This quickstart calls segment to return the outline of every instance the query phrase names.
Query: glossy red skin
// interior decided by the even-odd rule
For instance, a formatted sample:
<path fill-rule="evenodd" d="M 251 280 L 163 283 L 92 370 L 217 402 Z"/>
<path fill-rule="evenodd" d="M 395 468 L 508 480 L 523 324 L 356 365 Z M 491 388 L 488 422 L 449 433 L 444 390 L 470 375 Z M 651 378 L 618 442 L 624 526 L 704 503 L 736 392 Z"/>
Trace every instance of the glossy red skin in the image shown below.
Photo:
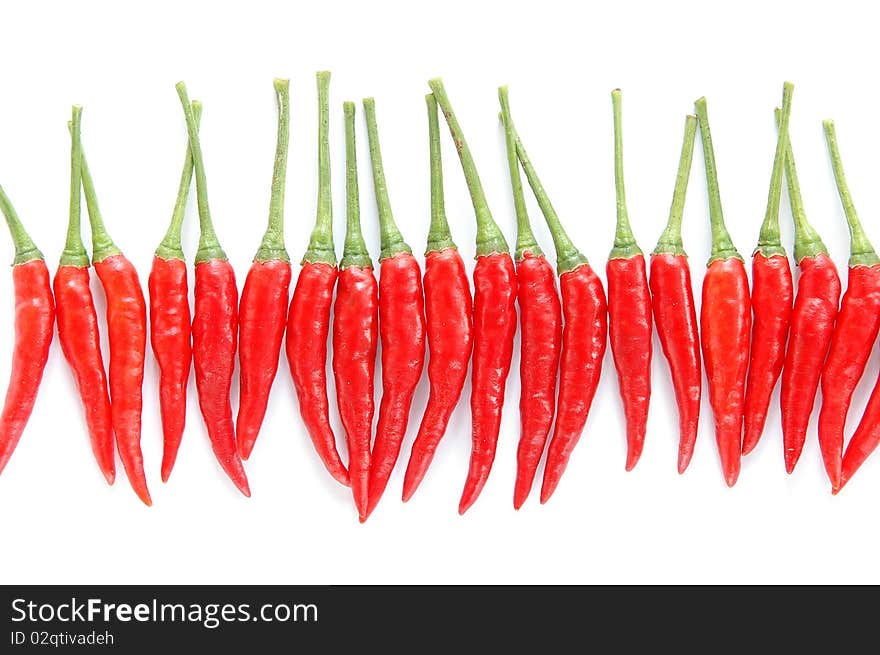
<path fill-rule="evenodd" d="M 249 483 L 236 447 L 233 417 L 230 400 L 230 391 L 235 361 L 238 331 L 238 295 L 234 272 L 228 261 L 213 259 L 195 264 L 194 309 L 192 331 L 195 378 L 200 407 L 215 456 L 223 469 L 243 495 L 250 497 Z"/>
<path fill-rule="evenodd" d="M 12 270 L 15 300 L 15 345 L 12 358 L 10 379 L 0 421 L 0 474 L 5 467 L 18 443 L 32 411 L 47 359 L 52 340 L 55 320 L 55 310 L 48 269 L 44 261 L 40 259 L 15 265 Z"/>
<path fill-rule="evenodd" d="M 607 342 L 608 322 L 606 297 L 601 281 L 589 264 L 583 263 L 571 271 L 563 273 L 559 278 L 564 319 L 556 416 L 553 436 L 549 444 L 541 492 L 541 503 L 545 503 L 554 492 L 566 468 L 571 455 L 582 434 L 599 381 Z"/>
<path fill-rule="evenodd" d="M 840 482 L 837 488 L 832 487 L 832 493 L 836 494 L 840 491 L 877 447 L 880 442 L 880 377 L 878 377 L 861 420 L 847 447 L 842 460 Z"/>
<path fill-rule="evenodd" d="M 477 499 L 488 478 L 495 457 L 506 383 L 509 372 L 516 329 L 516 310 L 517 280 L 513 261 L 508 253 L 493 253 L 477 258 L 473 275 L 474 285 L 474 334 L 471 407 L 472 413 L 472 450 L 469 469 L 459 507 L 459 513 L 463 514 Z"/>
<path fill-rule="evenodd" d="M 187 267 L 182 259 L 165 259 L 155 256 L 148 280 L 150 332 L 151 345 L 160 370 L 159 387 L 160 408 L 163 430 L 163 455 L 161 473 L 163 482 L 167 482 L 172 471 L 183 435 L 186 413 L 186 392 L 192 361 L 191 330 L 191 315 L 188 298 Z"/>
<path fill-rule="evenodd" d="M 333 355 L 332 364 L 336 386 L 337 403 L 348 446 L 349 460 L 348 467 L 349 479 L 356 507 L 361 518 L 367 514 L 371 437 L 374 412 L 374 382 L 379 323 L 378 304 L 378 287 L 372 267 L 349 266 L 339 272 L 334 310 L 333 331 Z"/>
<path fill-rule="evenodd" d="M 473 343 L 472 299 L 464 263 L 456 247 L 427 253 L 425 262 L 424 285 L 427 339 L 429 353 L 428 370 L 430 393 L 417 436 L 414 441 L 404 480 L 403 491 L 404 502 L 410 498 L 424 477 L 447 427 L 451 415 L 459 400 L 466 377 Z"/>
<path fill-rule="evenodd" d="M 89 267 L 62 265 L 57 268 L 53 283 L 59 339 L 64 355 L 72 370 L 84 409 L 93 453 L 107 482 L 111 485 L 115 478 L 115 467 L 112 417 L 107 381 L 100 345 L 97 317 L 89 284 Z"/>
<path fill-rule="evenodd" d="M 821 376 L 822 402 L 818 425 L 819 443 L 824 465 L 834 490 L 840 486 L 845 423 L 853 393 L 862 376 L 880 327 L 880 263 L 872 266 L 850 266 L 848 272 L 848 284 L 837 316 L 828 356 Z"/>
<path fill-rule="evenodd" d="M 349 484 L 348 472 L 341 460 L 337 448 L 334 434 L 330 424 L 326 374 L 327 346 L 333 292 L 338 272 L 336 267 L 325 263 L 306 263 L 302 265 L 289 307 L 285 346 L 289 366 L 299 404 L 301 416 L 318 455 L 331 476 L 344 486 Z"/>
<path fill-rule="evenodd" d="M 650 287 L 652 294 L 653 316 L 662 350 L 669 365 L 679 416 L 679 436 L 678 472 L 683 473 L 690 463 L 698 432 L 702 384 L 702 376 L 699 333 L 689 266 L 687 256 L 665 253 L 652 255 L 650 262 Z"/>
<path fill-rule="evenodd" d="M 640 458 L 644 444 L 651 389 L 652 327 L 651 300 L 644 257 L 640 254 L 632 257 L 610 259 L 606 266 L 608 289 L 609 338 L 613 357 L 617 371 L 620 392 L 624 408 L 627 446 L 626 471 L 632 470 Z"/>
<path fill-rule="evenodd" d="M 111 402 L 111 413 L 117 448 L 131 486 L 140 499 L 148 506 L 152 504 L 143 467 L 143 457 L 140 444 L 141 432 L 142 394 L 146 340 L 146 305 L 136 270 L 129 260 L 120 253 L 95 262 L 94 267 L 104 289 L 107 302 L 108 339 L 110 352 L 109 371 L 109 390 Z"/>
<path fill-rule="evenodd" d="M 743 262 L 737 257 L 712 261 L 708 267 L 703 281 L 700 326 L 704 364 L 707 377 L 710 401 L 713 410 L 717 445 L 725 481 L 730 488 L 736 483 L 740 469 L 745 384 L 748 365 L 751 324 L 751 311 L 748 280 Z"/>
<path fill-rule="evenodd" d="M 363 521 L 375 509 L 385 489 L 398 457 L 406 433 L 412 398 L 424 368 L 426 327 L 421 270 L 415 258 L 409 252 L 382 259 L 380 266 L 379 291 L 379 328 L 382 347 L 381 353 L 383 394 L 381 399 L 369 473 L 369 500 L 366 514 L 361 516 Z"/>
<path fill-rule="evenodd" d="M 742 453 L 744 455 L 752 451 L 759 441 L 763 431 L 772 393 L 782 371 L 791 317 L 794 291 L 791 270 L 787 256 L 781 255 L 766 257 L 759 252 L 753 256 L 751 301 L 753 314 L 753 323 L 750 360 L 746 391 Z"/>
<path fill-rule="evenodd" d="M 289 262 L 276 259 L 263 262 L 254 261 L 249 271 L 242 293 L 239 308 L 239 349 L 240 397 L 236 425 L 236 437 L 239 454 L 245 460 L 249 457 L 256 440 L 266 412 L 270 391 L 277 372 L 281 347 L 287 319 L 289 288 L 292 274 Z"/>
<path fill-rule="evenodd" d="M 784 455 L 786 471 L 792 473 L 802 452 L 819 382 L 820 376 L 831 341 L 840 298 L 841 286 L 836 268 L 832 260 L 824 253 L 814 257 L 805 257 L 799 264 L 801 272 L 792 315 L 789 339 L 782 375 L 781 402 Z"/>
<path fill-rule="evenodd" d="M 543 255 L 538 257 L 527 251 L 516 264 L 517 284 L 517 295 L 520 313 L 521 339 L 520 371 L 521 387 L 520 405 L 521 433 L 517 453 L 517 470 L 514 493 L 514 508 L 519 509 L 528 496 L 552 426 L 555 408 L 556 392 L 562 337 L 562 310 L 556 286 L 556 273 Z"/>

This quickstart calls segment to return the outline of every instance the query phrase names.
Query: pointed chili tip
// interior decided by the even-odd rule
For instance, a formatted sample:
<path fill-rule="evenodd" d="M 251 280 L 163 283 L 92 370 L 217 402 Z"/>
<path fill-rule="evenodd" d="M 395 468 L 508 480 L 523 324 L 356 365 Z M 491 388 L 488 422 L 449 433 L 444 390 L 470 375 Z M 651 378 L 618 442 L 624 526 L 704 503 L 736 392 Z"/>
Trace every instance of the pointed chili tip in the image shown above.
<path fill-rule="evenodd" d="M 640 449 L 638 452 L 628 452 L 625 467 L 625 471 L 629 472 L 633 470 L 637 464 L 639 460 L 641 455 Z"/>
<path fill-rule="evenodd" d="M 475 499 L 463 497 L 460 502 L 458 509 L 459 515 L 464 515 L 467 510 L 472 506 Z"/>
<path fill-rule="evenodd" d="M 513 501 L 513 506 L 515 510 L 519 510 L 524 504 L 528 495 L 527 491 L 526 493 L 519 492 L 515 493 Z"/>
<path fill-rule="evenodd" d="M 542 487 L 540 497 L 540 504 L 543 505 L 548 501 L 553 494 L 555 490 L 555 485 L 548 487 Z"/>
<path fill-rule="evenodd" d="M 115 470 L 108 471 L 102 471 L 106 481 L 107 481 L 108 485 L 113 485 L 115 481 Z"/>
<path fill-rule="evenodd" d="M 148 492 L 147 491 L 144 495 L 138 494 L 139 499 L 148 507 L 152 507 L 152 501 L 150 496 Z"/>
<path fill-rule="evenodd" d="M 414 489 L 403 488 L 401 499 L 403 503 L 408 502 L 411 498 L 414 492 Z"/>
<path fill-rule="evenodd" d="M 251 496 L 251 492 L 249 486 L 248 480 L 245 478 L 241 480 L 234 483 L 239 490 L 245 497 L 250 498 Z"/>
<path fill-rule="evenodd" d="M 678 458 L 677 469 L 679 475 L 683 474 L 687 469 L 689 465 L 692 458 L 692 451 L 687 453 L 680 453 Z"/>
<path fill-rule="evenodd" d="M 725 481 L 728 487 L 731 488 L 735 485 L 738 479 L 739 471 L 731 471 L 726 475 Z"/>
<path fill-rule="evenodd" d="M 170 478 L 171 471 L 163 469 L 161 472 L 161 479 L 163 483 L 167 483 L 169 478 Z"/>

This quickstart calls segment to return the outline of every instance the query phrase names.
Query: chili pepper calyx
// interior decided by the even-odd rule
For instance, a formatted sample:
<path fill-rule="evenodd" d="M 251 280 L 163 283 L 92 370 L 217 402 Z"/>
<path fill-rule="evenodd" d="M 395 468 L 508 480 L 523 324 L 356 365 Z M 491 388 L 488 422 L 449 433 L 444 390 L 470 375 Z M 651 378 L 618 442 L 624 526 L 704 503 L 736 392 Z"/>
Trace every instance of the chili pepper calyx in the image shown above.
<path fill-rule="evenodd" d="M 81 234 L 82 159 L 82 152 L 80 134 L 82 107 L 75 104 L 72 108 L 72 118 L 69 129 L 71 136 L 71 172 L 69 218 L 65 247 L 60 258 L 60 266 L 88 267 L 91 263 L 82 241 Z"/>
<path fill-rule="evenodd" d="M 21 264 L 36 260 L 43 260 L 44 256 L 31 239 L 21 222 L 10 200 L 0 185 L 0 210 L 4 214 L 15 248 L 15 254 L 13 265 Z"/>
<path fill-rule="evenodd" d="M 643 254 L 638 246 L 629 222 L 625 196 L 625 190 L 623 170 L 622 115 L 622 94 L 620 89 L 614 89 L 612 93 L 614 136 L 614 160 L 617 220 L 615 230 L 614 245 L 609 255 L 609 259 L 627 259 Z"/>
<path fill-rule="evenodd" d="M 451 248 L 455 249 L 456 245 L 452 238 L 445 211 L 441 149 L 437 103 L 432 92 L 425 96 L 428 115 L 430 154 L 431 204 L 431 219 L 425 254 L 442 251 Z"/>
<path fill-rule="evenodd" d="M 835 127 L 832 120 L 826 119 L 823 125 L 836 184 L 850 232 L 850 250 L 849 267 L 860 266 L 873 266 L 880 263 L 880 259 L 866 234 L 856 211 L 847 183 L 838 147 Z"/>
<path fill-rule="evenodd" d="M 316 220 L 310 238 L 309 245 L 300 263 L 325 263 L 335 268 L 337 261 L 333 238 L 329 140 L 329 92 L 330 72 L 321 71 L 316 74 L 318 97 L 318 194 Z"/>
<path fill-rule="evenodd" d="M 363 237 L 360 220 L 355 133 L 355 103 L 347 101 L 343 103 L 345 132 L 346 156 L 346 202 L 347 206 L 346 225 L 346 230 L 343 254 L 340 264 L 341 271 L 352 266 L 363 268 L 372 268 L 372 261 Z"/>
<path fill-rule="evenodd" d="M 512 125 L 512 130 L 515 137 L 517 156 L 521 164 L 541 210 L 551 234 L 556 252 L 557 268 L 558 276 L 571 271 L 584 264 L 588 264 L 587 258 L 576 248 L 562 225 L 554 208 L 529 158 L 516 129 Z"/>
<path fill-rule="evenodd" d="M 760 231 L 758 243 L 753 255 L 759 253 L 766 257 L 777 255 L 787 256 L 786 250 L 782 247 L 779 228 L 779 207 L 782 185 L 782 179 L 787 149 L 789 144 L 788 127 L 793 89 L 793 84 L 786 82 L 783 88 L 783 104 L 773 165 L 766 212 Z"/>
<path fill-rule="evenodd" d="M 683 142 L 670 212 L 666 227 L 661 235 L 652 254 L 671 254 L 679 256 L 687 256 L 683 246 L 681 226 L 687 189 L 691 167 L 697 124 L 697 117 L 689 114 L 686 118 Z"/>
<path fill-rule="evenodd" d="M 473 159 L 442 82 L 441 78 L 434 78 L 428 82 L 435 98 L 442 110 L 458 153 L 475 212 L 477 226 L 476 249 L 476 258 L 496 254 L 509 253 L 509 246 L 501 230 L 493 218 L 488 206 L 483 188 Z"/>
<path fill-rule="evenodd" d="M 273 173 L 268 225 L 259 248 L 253 261 L 262 262 L 277 260 L 291 262 L 284 244 L 284 197 L 286 182 L 288 147 L 289 141 L 289 80 L 277 78 L 273 81 L 278 107 L 278 131 Z"/>
<path fill-rule="evenodd" d="M 516 144 L 512 120 L 509 107 L 508 86 L 503 86 L 498 89 L 501 111 L 499 117 L 504 128 L 508 163 L 517 222 L 517 238 L 515 250 L 515 261 L 522 261 L 527 252 L 539 257 L 543 255 L 532 230 L 525 202 L 519 170 L 519 163 L 516 151 Z"/>

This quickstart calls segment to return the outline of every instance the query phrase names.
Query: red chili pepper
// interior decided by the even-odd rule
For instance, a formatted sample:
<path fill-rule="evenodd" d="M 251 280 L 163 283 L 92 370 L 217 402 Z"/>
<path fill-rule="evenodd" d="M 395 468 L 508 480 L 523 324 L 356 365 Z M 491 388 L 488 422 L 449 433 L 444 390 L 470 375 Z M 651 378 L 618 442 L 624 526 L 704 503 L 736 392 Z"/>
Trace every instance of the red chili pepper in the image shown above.
<path fill-rule="evenodd" d="M 555 409 L 556 391 L 562 336 L 562 316 L 559 295 L 556 288 L 554 271 L 537 243 L 531 228 L 523 193 L 516 150 L 516 140 L 510 115 L 507 86 L 499 87 L 499 97 L 505 129 L 508 161 L 517 220 L 517 240 L 515 258 L 518 283 L 518 302 L 520 310 L 521 342 L 520 367 L 521 391 L 520 400 L 521 432 L 517 454 L 517 471 L 514 493 L 514 508 L 519 509 L 528 497 L 552 426 Z"/>
<path fill-rule="evenodd" d="M 425 353 L 425 325 L 424 304 L 420 266 L 403 238 L 393 218 L 386 186 L 378 138 L 374 99 L 366 98 L 364 104 L 381 238 L 379 293 L 379 327 L 382 350 L 381 354 L 383 393 L 379 409 L 375 440 L 369 470 L 369 502 L 365 514 L 361 514 L 361 521 L 365 520 L 377 505 L 384 491 L 397 460 L 406 431 L 412 399 L 423 369 Z"/>
<path fill-rule="evenodd" d="M 377 283 L 369 254 L 362 235 L 360 223 L 355 136 L 355 104 L 347 101 L 344 105 L 347 168 L 346 173 L 347 209 L 346 234 L 343 255 L 340 265 L 334 309 L 333 334 L 333 367 L 340 417 L 346 436 L 349 455 L 349 477 L 356 506 L 361 520 L 365 520 L 368 512 L 368 490 L 372 423 L 374 414 L 374 382 L 379 320 L 378 309 L 379 300 Z"/>
<path fill-rule="evenodd" d="M 793 282 L 787 254 L 781 243 L 779 228 L 779 210 L 784 162 L 788 139 L 788 125 L 793 85 L 785 83 L 783 93 L 783 108 L 772 173 L 766 213 L 759 236 L 758 245 L 753 253 L 752 292 L 753 325 L 750 360 L 746 391 L 742 455 L 748 454 L 755 448 L 762 434 L 772 393 L 782 371 L 791 316 L 793 295 Z"/>
<path fill-rule="evenodd" d="M 190 189 L 193 169 L 192 154 L 187 140 L 186 154 L 176 202 L 168 230 L 156 251 L 148 280 L 150 332 L 151 345 L 160 370 L 159 386 L 160 408 L 163 431 L 163 455 L 161 473 L 163 482 L 167 482 L 174 466 L 185 426 L 187 386 L 192 362 L 191 333 L 191 315 L 188 297 L 187 269 L 181 245 L 181 230 Z M 193 100 L 192 107 L 195 123 L 200 123 L 201 103 Z"/>
<path fill-rule="evenodd" d="M 192 349 L 196 383 L 200 407 L 214 453 L 221 466 L 239 490 L 246 496 L 250 496 L 249 484 L 235 444 L 234 425 L 230 400 L 230 391 L 238 333 L 238 293 L 233 269 L 219 243 L 213 226 L 208 203 L 206 178 L 197 127 L 184 83 L 180 82 L 176 87 L 185 115 L 194 166 L 200 222 L 200 235 L 199 246 L 195 259 L 195 299 L 192 329 Z"/>
<path fill-rule="evenodd" d="M 301 415 L 317 453 L 332 477 L 342 484 L 349 485 L 349 474 L 340 458 L 330 423 L 326 378 L 327 342 L 333 291 L 338 274 L 332 231 L 332 206 L 330 180 L 329 130 L 329 72 L 319 72 L 317 76 L 319 108 L 319 134 L 318 143 L 319 165 L 317 217 L 308 248 L 305 253 L 288 312 L 285 349 L 299 404 Z"/>
<path fill-rule="evenodd" d="M 669 365 L 679 414 L 679 432 L 678 473 L 683 473 L 690 463 L 697 436 L 700 408 L 702 377 L 699 334 L 689 264 L 683 245 L 681 226 L 697 126 L 697 117 L 687 116 L 684 137 L 669 219 L 651 256 L 650 269 L 650 281 L 653 314 L 663 352 Z"/>
<path fill-rule="evenodd" d="M 142 393 L 146 339 L 146 305 L 136 270 L 111 239 L 105 227 L 97 202 L 94 186 L 85 155 L 83 151 L 81 173 L 91 226 L 93 252 L 92 261 L 105 293 L 107 308 L 107 322 L 110 357 L 108 376 L 112 423 L 118 452 L 132 489 L 148 507 L 152 504 L 143 467 L 143 457 L 140 445 L 141 431 Z"/>
<path fill-rule="evenodd" d="M 55 319 L 55 310 L 48 270 L 43 255 L 27 233 L 4 190 L 0 186 L 0 207 L 6 219 L 15 248 L 15 257 L 13 263 L 13 280 L 15 299 L 15 344 L 12 360 L 11 373 L 0 421 L 0 474 L 5 467 L 17 445 L 31 414 L 47 360 L 53 334 Z"/>
<path fill-rule="evenodd" d="M 427 339 L 430 356 L 428 366 L 430 393 L 417 436 L 413 444 L 403 484 L 403 502 L 408 501 L 422 480 L 447 427 L 449 419 L 460 397 L 466 376 L 473 342 L 472 299 L 463 261 L 451 236 L 444 206 L 442 168 L 437 102 L 432 93 L 426 96 L 429 120 L 431 179 L 431 222 L 425 256 L 424 285 Z"/>
<path fill-rule="evenodd" d="M 652 328 L 651 300 L 644 257 L 636 242 L 628 221 L 623 176 L 621 110 L 621 91 L 617 89 L 612 92 L 615 140 L 615 178 L 617 197 L 617 221 L 614 245 L 606 266 L 608 290 L 609 333 L 611 349 L 618 375 L 618 381 L 626 419 L 627 445 L 626 470 L 632 470 L 640 458 L 644 443 L 651 388 Z"/>
<path fill-rule="evenodd" d="M 82 160 L 80 138 L 81 107 L 74 105 L 72 127 L 70 216 L 66 242 L 53 282 L 59 338 L 63 352 L 72 370 L 84 409 L 93 453 L 107 482 L 112 485 L 116 477 L 113 444 L 113 427 L 107 381 L 100 345 L 97 317 L 89 284 L 89 259 L 81 240 L 80 217 L 82 186 Z"/>
<path fill-rule="evenodd" d="M 781 401 L 785 470 L 792 474 L 803 448 L 821 373 L 831 341 L 838 310 L 841 289 L 837 270 L 818 234 L 807 221 L 803 206 L 790 139 L 786 153 L 786 173 L 790 202 L 795 228 L 795 259 L 801 270 L 792 314 L 789 340 L 782 375 Z"/>
<path fill-rule="evenodd" d="M 607 340 L 607 303 L 602 283 L 584 256 L 572 243 L 564 229 L 535 171 L 511 121 L 508 123 L 516 141 L 517 155 L 547 223 L 553 239 L 556 252 L 564 321 L 560 362 L 560 372 L 554 431 L 548 447 L 540 500 L 544 504 L 555 490 L 584 428 L 600 377 Z"/>
<path fill-rule="evenodd" d="M 445 91 L 440 78 L 428 82 L 444 114 L 457 150 L 475 210 L 477 225 L 476 251 L 477 261 L 474 271 L 474 337 L 471 404 L 473 425 L 472 436 L 473 444 L 469 470 L 459 507 L 459 513 L 463 514 L 477 499 L 489 476 L 496 452 L 505 387 L 512 357 L 514 336 L 516 331 L 516 308 L 517 278 L 507 242 L 491 215 L 473 159 Z"/>
<path fill-rule="evenodd" d="M 748 280 L 742 257 L 733 245 L 723 219 L 714 154 L 705 98 L 701 98 L 695 102 L 699 122 L 704 153 L 712 234 L 712 248 L 702 289 L 701 326 L 703 356 L 707 376 L 710 400 L 715 419 L 716 438 L 725 482 L 732 487 L 737 481 L 740 465 L 745 383 L 748 364 L 751 315 Z"/>
<path fill-rule="evenodd" d="M 825 120 L 824 127 L 837 186 L 850 231 L 851 251 L 848 267 L 848 283 L 837 318 L 827 359 L 821 376 L 822 402 L 818 429 L 820 447 L 833 492 L 840 489 L 845 422 L 853 393 L 862 376 L 880 327 L 880 261 L 858 218 L 846 181 L 840 156 L 833 121 Z"/>
<path fill-rule="evenodd" d="M 275 79 L 274 83 L 279 111 L 277 140 L 268 225 L 245 282 L 241 297 L 239 311 L 239 339 L 240 401 L 236 424 L 238 452 L 244 460 L 249 458 L 264 418 L 271 388 L 277 372 L 281 345 L 287 318 L 288 297 L 291 274 L 290 259 L 284 245 L 284 196 L 289 134 L 289 80 Z"/>

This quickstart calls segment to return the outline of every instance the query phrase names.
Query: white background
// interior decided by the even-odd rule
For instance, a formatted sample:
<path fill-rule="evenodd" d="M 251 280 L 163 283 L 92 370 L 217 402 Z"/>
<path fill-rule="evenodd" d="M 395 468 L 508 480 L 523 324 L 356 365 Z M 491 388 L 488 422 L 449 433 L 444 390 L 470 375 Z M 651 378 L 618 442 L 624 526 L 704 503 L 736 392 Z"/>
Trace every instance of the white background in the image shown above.
<path fill-rule="evenodd" d="M 108 229 L 145 278 L 171 214 L 185 142 L 184 122 L 173 84 L 182 78 L 205 105 L 201 131 L 216 229 L 242 284 L 266 220 L 275 133 L 274 75 L 292 78 L 292 134 L 286 208 L 288 249 L 297 261 L 306 247 L 315 209 L 316 104 L 314 70 L 332 69 L 332 145 L 337 248 L 341 253 L 344 191 L 341 101 L 375 95 L 387 177 L 396 218 L 415 252 L 424 248 L 429 214 L 425 95 L 428 79 L 441 74 L 470 143 L 494 214 L 512 244 L 515 226 L 496 93 L 498 84 L 510 83 L 513 117 L 570 235 L 601 272 L 613 238 L 614 202 L 610 90 L 623 87 L 627 190 L 632 226 L 645 252 L 651 251 L 667 217 L 685 116 L 698 96 L 708 96 L 725 216 L 736 245 L 748 257 L 763 216 L 775 139 L 772 111 L 786 78 L 796 84 L 791 129 L 808 214 L 845 276 L 848 236 L 829 167 L 820 120 L 835 117 L 849 181 L 867 230 L 880 243 L 877 152 L 876 23 L 850 3 L 604 3 L 578 10 L 570 2 L 374 2 L 193 3 L 31 2 L 5 8 L 0 43 L 0 179 L 54 271 L 63 243 L 68 204 L 70 104 L 84 104 L 83 134 Z M 625 473 L 623 420 L 610 353 L 586 430 L 553 500 L 541 507 L 534 494 L 519 513 L 512 509 L 519 402 L 518 356 L 514 356 L 496 464 L 480 500 L 463 518 L 456 511 L 470 453 L 468 387 L 423 486 L 407 506 L 399 502 L 405 459 L 428 392 L 425 378 L 414 401 L 410 431 L 384 500 L 366 525 L 358 524 L 349 493 L 327 476 L 301 426 L 284 355 L 265 425 L 247 468 L 254 498 L 245 500 L 221 472 L 211 453 L 191 385 L 187 431 L 171 481 L 162 485 L 156 364 L 148 352 L 142 443 L 155 507 L 142 507 L 119 469 L 117 484 L 109 489 L 93 461 L 74 384 L 56 340 L 32 419 L 0 482 L 0 581 L 10 583 L 438 583 L 880 582 L 876 553 L 880 458 L 872 458 L 839 498 L 829 495 L 812 424 L 801 462 L 792 477 L 784 473 L 776 395 L 764 439 L 744 463 L 738 486 L 727 490 L 720 473 L 707 401 L 692 467 L 676 475 L 677 416 L 665 361 L 655 343 L 654 386 L 646 448 L 636 471 Z M 703 158 L 697 147 L 684 221 L 698 296 L 709 241 Z M 474 215 L 444 126 L 447 209 L 456 240 L 469 263 L 473 254 Z M 358 125 L 363 221 L 371 253 L 378 256 L 378 232 L 360 107 Z M 7 274 L 0 277 L 0 353 L 12 349 L 12 284 Z M 847 424 L 853 430 L 879 369 L 873 357 Z M 198 239 L 195 206 L 189 208 L 184 243 L 190 262 Z M 552 243 L 529 196 L 538 239 L 552 256 Z M 781 214 L 785 244 L 792 249 L 788 203 Z M 103 295 L 94 279 L 96 300 L 103 313 Z"/>

